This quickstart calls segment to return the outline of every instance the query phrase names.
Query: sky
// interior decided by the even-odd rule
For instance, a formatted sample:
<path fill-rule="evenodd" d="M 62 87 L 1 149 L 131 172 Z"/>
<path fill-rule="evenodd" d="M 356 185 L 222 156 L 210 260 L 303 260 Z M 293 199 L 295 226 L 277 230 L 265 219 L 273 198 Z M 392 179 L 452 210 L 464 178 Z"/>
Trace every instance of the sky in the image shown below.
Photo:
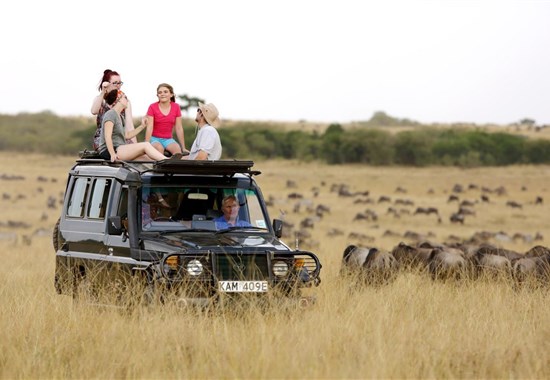
<path fill-rule="evenodd" d="M 0 114 L 49 111 L 62 116 L 90 115 L 90 108 L 103 72 L 107 68 L 118 71 L 124 83 L 122 89 L 131 101 L 134 117 L 144 116 L 150 103 L 156 102 L 156 87 L 163 82 L 171 84 L 176 93 L 199 97 L 216 105 L 223 120 L 298 121 L 341 123 L 370 120 L 374 112 L 382 111 L 393 117 L 410 119 L 424 123 L 453 123 L 457 122 L 506 124 L 529 118 L 540 124 L 550 124 L 550 1 L 483 1 L 313 0 L 210 0 L 108 1 L 19 0 L 2 2 L 0 6 L 1 68 Z"/>

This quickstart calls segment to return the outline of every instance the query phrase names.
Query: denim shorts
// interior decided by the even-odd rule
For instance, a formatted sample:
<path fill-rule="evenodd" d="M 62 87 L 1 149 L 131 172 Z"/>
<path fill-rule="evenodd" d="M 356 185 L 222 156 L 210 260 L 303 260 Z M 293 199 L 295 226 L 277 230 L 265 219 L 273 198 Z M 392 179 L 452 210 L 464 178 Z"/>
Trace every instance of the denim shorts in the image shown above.
<path fill-rule="evenodd" d="M 152 144 L 156 142 L 160 143 L 166 150 L 167 146 L 173 143 L 178 143 L 172 138 L 162 138 L 151 136 L 150 141 L 151 145 Z"/>
<path fill-rule="evenodd" d="M 105 160 L 110 161 L 111 159 L 109 151 L 106 149 L 100 152 L 99 153 L 100 157 Z M 118 148 L 115 148 L 115 153 L 117 149 Z"/>

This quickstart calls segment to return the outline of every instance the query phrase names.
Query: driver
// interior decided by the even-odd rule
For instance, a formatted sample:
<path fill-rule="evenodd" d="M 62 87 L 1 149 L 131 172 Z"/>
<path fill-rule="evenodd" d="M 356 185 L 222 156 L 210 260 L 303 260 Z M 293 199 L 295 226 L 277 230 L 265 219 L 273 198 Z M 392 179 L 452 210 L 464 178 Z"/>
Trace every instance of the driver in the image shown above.
<path fill-rule="evenodd" d="M 236 197 L 234 195 L 230 195 L 223 198 L 222 203 L 221 211 L 223 212 L 223 215 L 215 219 L 214 220 L 216 224 L 216 229 L 224 229 L 237 226 L 242 227 L 251 227 L 251 224 L 247 221 L 239 219 L 239 211 L 240 207 Z"/>

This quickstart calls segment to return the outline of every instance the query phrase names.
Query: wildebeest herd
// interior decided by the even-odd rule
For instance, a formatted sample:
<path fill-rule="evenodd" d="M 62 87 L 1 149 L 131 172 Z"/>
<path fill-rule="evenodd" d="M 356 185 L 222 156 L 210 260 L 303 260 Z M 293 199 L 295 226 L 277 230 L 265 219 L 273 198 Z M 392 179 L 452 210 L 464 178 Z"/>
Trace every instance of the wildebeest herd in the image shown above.
<path fill-rule="evenodd" d="M 434 280 L 465 279 L 511 279 L 516 285 L 529 284 L 546 285 L 550 284 L 550 248 L 538 245 L 522 253 L 485 244 L 479 246 L 463 244 L 448 245 L 432 243 L 427 241 L 412 245 L 401 242 L 390 251 L 386 251 L 373 247 L 363 247 L 350 245 L 344 250 L 340 275 L 356 275 L 368 284 L 383 284 L 392 280 L 401 271 L 414 271 L 430 275 Z"/>
<path fill-rule="evenodd" d="M 428 197 L 406 198 L 407 189 L 399 185 L 395 190 L 396 195 L 382 194 L 375 196 L 368 190 L 352 191 L 349 184 L 327 184 L 323 182 L 311 188 L 311 196 L 305 192 L 299 193 L 296 181 L 288 180 L 285 187 L 291 191 L 285 200 L 269 197 L 270 205 L 282 207 L 290 202 L 292 211 L 282 215 L 285 220 L 286 238 L 294 237 L 311 250 L 322 247 L 314 238 L 316 225 L 323 225 L 327 237 L 345 236 L 346 227 L 345 221 L 326 228 L 330 222 L 323 222 L 324 215 L 331 214 L 331 208 L 319 200 L 324 189 L 333 194 L 332 203 L 346 204 L 354 228 L 369 223 L 361 232 L 347 230 L 347 243 L 341 262 L 340 275 L 357 275 L 370 284 L 381 284 L 389 282 L 400 273 L 411 271 L 425 274 L 436 280 L 465 279 L 475 280 L 483 278 L 509 280 L 518 285 L 527 283 L 550 284 L 550 250 L 542 244 L 544 238 L 539 231 L 533 232 L 477 231 L 465 238 L 452 234 L 442 237 L 442 243 L 437 242 L 437 235 L 426 229 L 430 226 L 440 226 L 444 225 L 465 231 L 470 219 L 475 220 L 480 213 L 485 216 L 493 210 L 516 209 L 515 214 L 507 217 L 522 219 L 529 218 L 523 214 L 526 205 L 533 213 L 543 205 L 543 198 L 539 195 L 522 203 L 508 198 L 508 189 L 502 185 L 494 187 L 456 184 L 447 190 L 442 190 L 439 204 L 415 204 L 422 198 L 426 203 L 436 198 L 433 188 L 427 189 Z M 387 229 L 382 233 L 370 235 L 364 231 L 375 231 L 382 225 L 392 226 L 392 220 L 410 220 L 402 224 L 422 228 L 422 233 L 409 230 L 402 233 Z M 506 242 L 533 247 L 525 251 L 516 251 L 500 246 Z M 376 245 L 383 238 L 393 238 L 397 245 L 388 250 Z M 290 222 L 294 217 L 302 218 L 298 223 Z M 425 215 L 420 223 L 413 219 Z M 526 194 L 526 187 L 522 186 L 520 190 Z M 361 210 L 363 204 L 369 205 L 367 209 Z M 458 208 L 451 210 L 454 203 Z"/>

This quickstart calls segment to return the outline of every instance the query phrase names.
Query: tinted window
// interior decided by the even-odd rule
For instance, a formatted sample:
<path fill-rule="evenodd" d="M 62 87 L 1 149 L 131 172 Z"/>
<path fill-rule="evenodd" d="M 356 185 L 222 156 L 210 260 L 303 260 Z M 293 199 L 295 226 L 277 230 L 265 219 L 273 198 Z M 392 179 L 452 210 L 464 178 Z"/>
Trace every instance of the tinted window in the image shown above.
<path fill-rule="evenodd" d="M 105 218 L 107 208 L 107 204 L 112 181 L 109 179 L 96 179 L 93 186 L 92 191 L 88 212 L 88 218 L 101 219 Z"/>
<path fill-rule="evenodd" d="M 89 179 L 83 177 L 75 179 L 67 211 L 67 215 L 71 217 L 84 217 L 84 208 L 86 197 L 87 196 Z"/>

